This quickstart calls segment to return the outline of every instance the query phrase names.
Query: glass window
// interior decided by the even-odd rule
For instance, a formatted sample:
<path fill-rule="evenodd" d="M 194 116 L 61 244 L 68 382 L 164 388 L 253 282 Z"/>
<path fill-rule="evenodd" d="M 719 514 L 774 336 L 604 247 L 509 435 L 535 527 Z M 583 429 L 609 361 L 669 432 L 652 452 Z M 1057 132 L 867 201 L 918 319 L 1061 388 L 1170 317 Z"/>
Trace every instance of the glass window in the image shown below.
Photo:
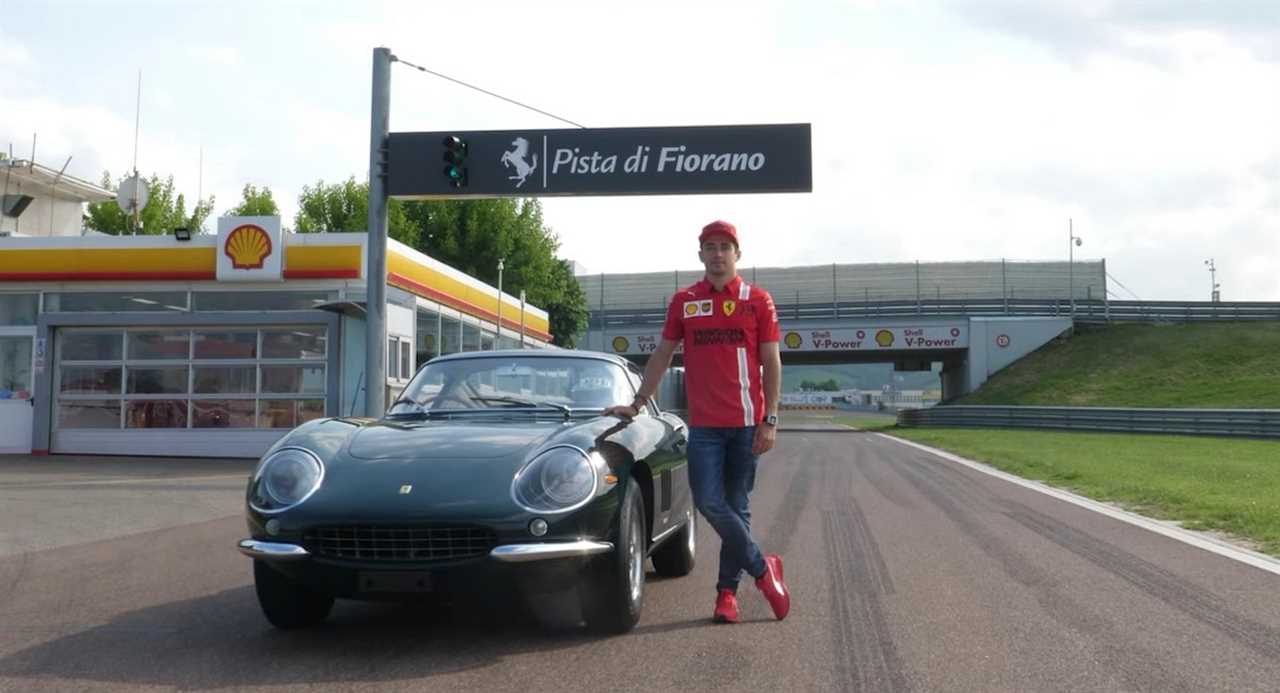
<path fill-rule="evenodd" d="M 291 428 L 310 420 L 324 416 L 324 401 L 317 399 L 306 399 L 304 400 L 262 400 L 258 422 L 258 428 Z"/>
<path fill-rule="evenodd" d="M 187 428 L 187 399 L 175 400 L 136 400 L 127 402 L 126 419 L 126 428 Z"/>
<path fill-rule="evenodd" d="M 399 368 L 400 377 L 406 379 L 412 377 L 412 361 L 411 344 L 408 340 L 400 342 L 400 370 Z"/>
<path fill-rule="evenodd" d="M 397 339 L 393 337 L 388 339 L 388 344 L 387 359 L 385 365 L 386 372 L 385 374 L 387 378 L 395 379 L 399 377 L 397 368 L 398 364 L 398 356 Z"/>
<path fill-rule="evenodd" d="M 98 332 L 86 331 L 70 331 L 59 334 L 61 341 L 61 360 L 66 361 L 118 361 L 122 359 L 123 348 L 123 330 Z"/>
<path fill-rule="evenodd" d="M 194 342 L 194 358 L 199 359 L 252 359 L 257 357 L 257 331 L 230 332 L 196 331 L 193 336 Z"/>
<path fill-rule="evenodd" d="M 296 400 L 261 400 L 257 424 L 259 428 L 292 428 L 296 426 Z"/>
<path fill-rule="evenodd" d="M 567 405 L 575 409 L 595 410 L 630 402 L 634 395 L 627 373 L 618 364 L 598 359 L 574 357 L 495 356 L 439 361 L 423 366 L 402 394 L 411 402 L 397 405 L 391 413 L 410 413 L 425 408 L 478 410 L 487 408 L 518 409 L 529 402 Z"/>
<path fill-rule="evenodd" d="M 304 400 L 297 400 L 298 423 L 299 425 L 308 421 L 325 416 L 324 405 L 324 400 L 318 399 L 306 399 Z"/>
<path fill-rule="evenodd" d="M 262 393 L 279 393 L 300 394 L 323 393 L 325 389 L 325 368 L 321 367 L 287 366 L 271 366 L 263 365 L 262 370 Z"/>
<path fill-rule="evenodd" d="M 315 359 L 324 358 L 326 351 L 326 329 L 319 327 L 302 327 L 288 330 L 264 330 L 262 334 L 262 359 Z"/>
<path fill-rule="evenodd" d="M 438 325 L 438 318 L 436 312 L 426 311 L 420 311 L 417 316 L 416 326 L 417 342 L 415 351 L 418 364 L 423 363 L 437 355 L 437 349 L 439 345 Z"/>
<path fill-rule="evenodd" d="M 19 336 L 15 337 L 0 337 L 0 400 L 17 399 L 29 399 L 31 390 L 32 338 L 28 336 Z"/>
<path fill-rule="evenodd" d="M 61 381 L 58 391 L 63 394 L 121 394 L 121 374 L 122 370 L 120 366 L 64 366 L 59 369 Z"/>
<path fill-rule="evenodd" d="M 200 311 L 268 311 L 301 310 L 314 308 L 318 305 L 336 299 L 336 293 L 320 291 L 305 292 L 301 291 L 222 291 L 218 292 L 192 292 L 193 310 Z"/>
<path fill-rule="evenodd" d="M 466 323 L 463 323 L 463 341 L 462 350 L 465 352 L 471 352 L 480 350 L 480 330 L 478 326 Z"/>
<path fill-rule="evenodd" d="M 459 321 L 447 317 L 442 319 L 441 350 L 441 354 L 451 354 L 461 351 L 461 340 L 459 328 Z"/>
<path fill-rule="evenodd" d="M 257 388 L 256 375 L 256 368 L 252 365 L 246 366 L 230 366 L 196 367 L 194 373 L 193 392 L 201 394 L 254 394 Z"/>
<path fill-rule="evenodd" d="M 485 351 L 490 351 L 494 350 L 495 335 L 494 334 L 482 331 L 481 336 L 480 350 Z"/>
<path fill-rule="evenodd" d="M 149 367 L 145 368 L 135 367 L 128 368 L 128 394 L 186 394 L 188 390 L 188 366 L 167 366 L 165 367 Z"/>
<path fill-rule="evenodd" d="M 119 400 L 109 400 L 107 401 L 61 401 L 58 406 L 57 419 L 58 428 L 91 429 L 120 429 L 120 422 L 121 404 Z"/>
<path fill-rule="evenodd" d="M 187 307 L 187 292 L 155 292 L 91 293 L 63 292 L 46 294 L 46 312 L 134 312 L 185 311 Z"/>
<path fill-rule="evenodd" d="M 128 332 L 128 338 L 127 359 L 132 360 L 189 360 L 189 331 Z"/>
<path fill-rule="evenodd" d="M 0 325 L 33 325 L 36 321 L 38 306 L 38 294 L 0 294 Z"/>
<path fill-rule="evenodd" d="M 192 428 L 253 428 L 255 424 L 255 402 L 251 399 L 246 400 L 192 400 Z"/>

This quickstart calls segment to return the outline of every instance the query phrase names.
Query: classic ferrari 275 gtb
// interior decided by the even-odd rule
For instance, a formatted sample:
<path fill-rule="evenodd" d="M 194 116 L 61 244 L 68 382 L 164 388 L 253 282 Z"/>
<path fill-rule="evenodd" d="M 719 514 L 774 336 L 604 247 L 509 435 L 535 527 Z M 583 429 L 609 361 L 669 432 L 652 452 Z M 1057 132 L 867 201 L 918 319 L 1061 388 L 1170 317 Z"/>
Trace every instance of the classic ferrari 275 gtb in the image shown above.
<path fill-rule="evenodd" d="M 304 627 L 324 621 L 336 599 L 409 600 L 426 594 L 460 592 L 484 583 L 528 596 L 570 588 L 579 595 L 586 625 L 602 631 L 625 632 L 637 623 L 643 602 L 646 557 L 661 576 L 683 576 L 692 570 L 695 556 L 695 513 L 688 484 L 685 423 L 652 405 L 631 421 L 601 415 L 606 406 L 631 403 L 641 380 L 634 366 L 619 357 L 602 353 L 554 350 L 513 350 L 458 354 L 435 358 L 422 367 L 382 419 L 334 418 L 311 421 L 290 432 L 263 455 L 247 487 L 246 510 L 250 537 L 239 542 L 239 550 L 253 559 L 257 596 L 268 621 L 280 628 Z"/>

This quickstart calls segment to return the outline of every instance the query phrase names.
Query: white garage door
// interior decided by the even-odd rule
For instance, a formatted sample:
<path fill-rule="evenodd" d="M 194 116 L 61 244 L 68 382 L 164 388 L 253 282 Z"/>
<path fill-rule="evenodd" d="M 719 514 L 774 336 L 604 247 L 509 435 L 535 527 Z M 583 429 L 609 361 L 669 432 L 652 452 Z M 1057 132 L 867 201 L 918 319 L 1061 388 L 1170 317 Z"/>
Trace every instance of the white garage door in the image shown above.
<path fill-rule="evenodd" d="M 257 456 L 292 427 L 325 414 L 328 336 L 325 326 L 294 326 L 286 327 L 132 328 L 63 328 L 56 332 L 55 402 L 52 417 L 52 451 L 57 453 L 243 457 Z"/>

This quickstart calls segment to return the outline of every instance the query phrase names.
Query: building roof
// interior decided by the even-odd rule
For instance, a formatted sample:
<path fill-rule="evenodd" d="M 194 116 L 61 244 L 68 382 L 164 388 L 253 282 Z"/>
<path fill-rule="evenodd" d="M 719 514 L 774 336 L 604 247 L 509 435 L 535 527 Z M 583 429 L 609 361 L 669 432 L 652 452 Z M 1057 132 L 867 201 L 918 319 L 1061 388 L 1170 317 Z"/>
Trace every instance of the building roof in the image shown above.
<path fill-rule="evenodd" d="M 28 193 L 33 192 L 26 186 L 35 186 L 40 192 L 64 198 L 86 202 L 101 202 L 115 199 L 115 193 L 97 185 L 64 173 L 60 174 L 58 170 L 28 160 L 14 159 L 0 161 L 0 186 L 7 187 L 9 192 L 16 192 L 16 187 L 21 187 Z"/>

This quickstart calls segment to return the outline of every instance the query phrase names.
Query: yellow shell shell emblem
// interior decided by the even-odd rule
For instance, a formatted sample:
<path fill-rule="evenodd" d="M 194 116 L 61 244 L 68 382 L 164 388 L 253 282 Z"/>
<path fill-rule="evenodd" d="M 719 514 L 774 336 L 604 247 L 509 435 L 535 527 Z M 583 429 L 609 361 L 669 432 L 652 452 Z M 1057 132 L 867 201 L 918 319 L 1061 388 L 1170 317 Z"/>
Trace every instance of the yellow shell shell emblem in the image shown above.
<path fill-rule="evenodd" d="M 800 347 L 802 343 L 802 336 L 796 332 L 788 332 L 784 338 L 784 342 L 788 348 L 795 349 Z"/>
<path fill-rule="evenodd" d="M 876 342 L 880 347 L 885 348 L 892 346 L 894 342 L 894 335 L 890 330 L 881 329 L 876 334 L 874 338 Z"/>
<path fill-rule="evenodd" d="M 697 314 L 698 310 L 698 304 L 691 302 L 685 304 L 684 312 L 688 316 L 693 316 Z"/>
<path fill-rule="evenodd" d="M 612 341 L 612 346 L 615 352 L 621 353 L 626 352 L 629 348 L 629 342 L 624 336 L 616 336 Z"/>
<path fill-rule="evenodd" d="M 259 226 L 249 224 L 237 227 L 228 234 L 225 246 L 225 253 L 232 261 L 233 269 L 259 269 L 263 267 L 265 260 L 272 252 L 272 244 L 269 234 Z"/>
<path fill-rule="evenodd" d="M 736 306 L 735 302 L 731 300 L 725 300 L 722 305 L 724 314 L 727 317 L 731 316 L 735 312 Z"/>

